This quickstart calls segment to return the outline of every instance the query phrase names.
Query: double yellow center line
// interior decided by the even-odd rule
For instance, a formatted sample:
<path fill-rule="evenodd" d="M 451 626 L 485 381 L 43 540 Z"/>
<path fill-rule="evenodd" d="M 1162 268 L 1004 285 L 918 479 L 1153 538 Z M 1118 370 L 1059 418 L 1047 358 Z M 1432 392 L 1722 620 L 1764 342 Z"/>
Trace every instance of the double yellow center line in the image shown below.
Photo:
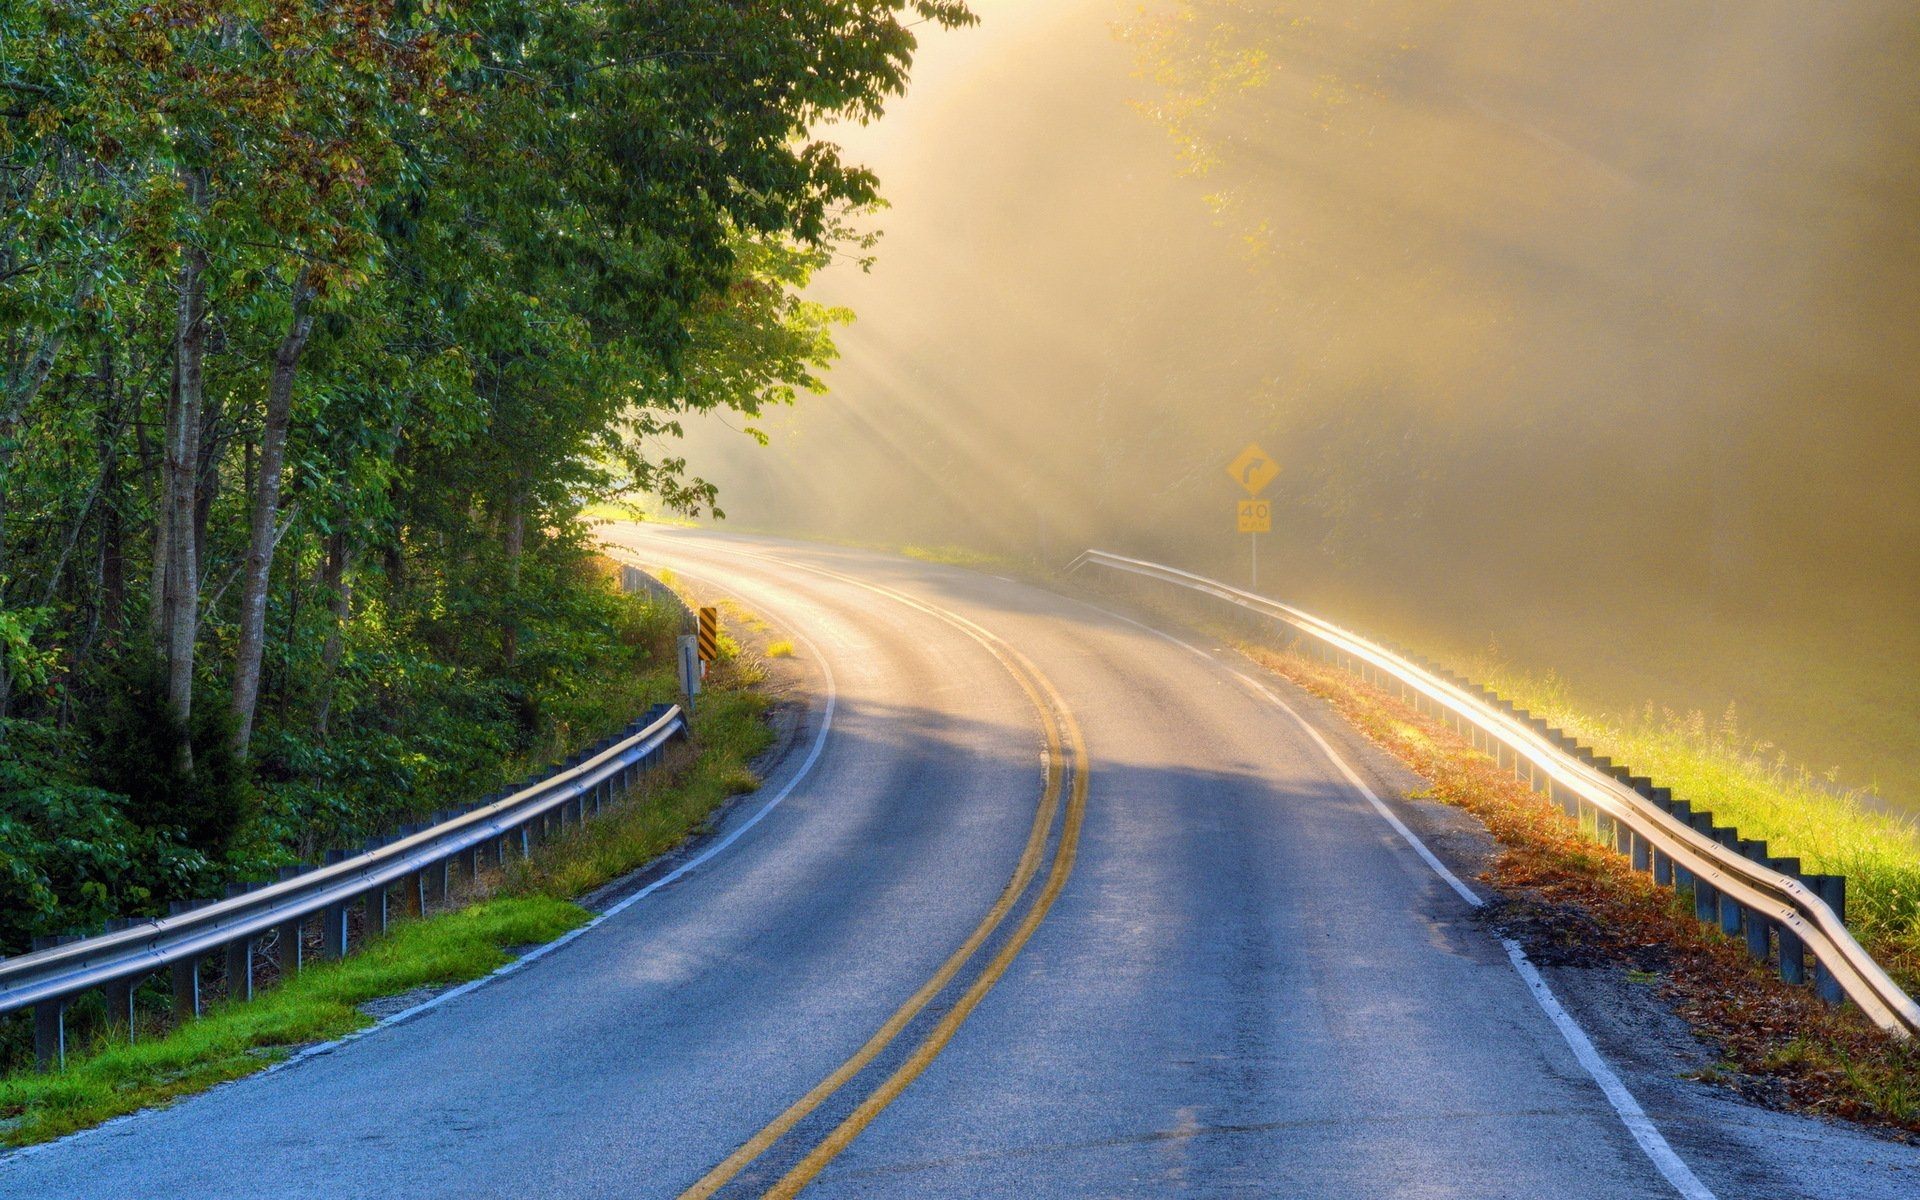
<path fill-rule="evenodd" d="M 1066 814 L 1042 891 L 1001 947 L 906 1059 L 763 1195 L 770 1198 L 795 1197 L 891 1103 L 938 1056 L 960 1026 L 1004 974 L 1046 915 L 1072 871 L 1088 792 L 1088 758 L 1080 729 L 1052 683 L 1018 650 L 963 616 L 888 588 L 825 569 L 776 559 L 784 567 L 808 571 L 881 595 L 950 624 L 987 649 L 1006 668 L 1038 712 L 1046 747 L 1044 787 L 1023 852 L 1010 879 L 972 932 L 854 1054 L 735 1150 L 681 1195 L 681 1200 L 710 1198 L 867 1067 L 893 1043 L 923 1009 L 952 982 L 1006 919 L 1039 871 L 1064 789 L 1067 794 Z"/>

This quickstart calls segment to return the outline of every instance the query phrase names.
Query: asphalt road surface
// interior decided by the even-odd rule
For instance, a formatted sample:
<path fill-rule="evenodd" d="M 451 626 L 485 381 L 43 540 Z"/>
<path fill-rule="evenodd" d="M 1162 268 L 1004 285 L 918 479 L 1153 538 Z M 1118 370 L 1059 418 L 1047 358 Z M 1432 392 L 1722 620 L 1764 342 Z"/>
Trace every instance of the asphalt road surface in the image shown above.
<path fill-rule="evenodd" d="M 994 576 L 857 551 L 674 530 L 615 532 L 638 563 L 667 566 L 738 600 L 795 638 L 811 701 L 764 789 L 733 804 L 715 832 L 678 861 L 708 856 L 537 963 L 290 1065 L 0 1162 L 0 1197 L 352 1197 L 1003 1196 L 1570 1197 L 1899 1195 L 1920 1180 L 1913 1151 L 1812 1122 L 1766 1114 L 1611 1052 L 1606 1028 L 1583 1062 L 1582 998 L 1558 1024 L 1524 972 L 1443 871 L 1471 881 L 1475 829 L 1459 814 L 1402 799 L 1410 782 L 1301 694 L 1204 644 L 1186 644 L 1072 598 Z"/>

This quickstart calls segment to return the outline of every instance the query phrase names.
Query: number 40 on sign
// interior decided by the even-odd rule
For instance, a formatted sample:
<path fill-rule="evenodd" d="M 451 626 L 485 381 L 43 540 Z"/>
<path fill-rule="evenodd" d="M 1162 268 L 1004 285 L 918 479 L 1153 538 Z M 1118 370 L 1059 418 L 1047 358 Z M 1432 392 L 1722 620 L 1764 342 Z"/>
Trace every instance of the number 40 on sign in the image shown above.
<path fill-rule="evenodd" d="M 1271 531 L 1271 502 L 1257 498 L 1280 473 L 1280 466 L 1257 443 L 1249 443 L 1227 465 L 1227 472 L 1245 491 L 1248 498 L 1236 501 L 1236 528 L 1239 533 L 1254 535 Z M 1258 561 L 1257 538 L 1249 538 L 1249 586 L 1258 587 Z"/>

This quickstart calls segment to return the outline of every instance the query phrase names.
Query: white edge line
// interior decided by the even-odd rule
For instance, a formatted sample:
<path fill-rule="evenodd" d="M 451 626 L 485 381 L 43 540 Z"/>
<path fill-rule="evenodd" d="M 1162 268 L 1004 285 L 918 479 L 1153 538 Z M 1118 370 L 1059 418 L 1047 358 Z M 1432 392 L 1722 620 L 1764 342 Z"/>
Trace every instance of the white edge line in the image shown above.
<path fill-rule="evenodd" d="M 1637 1143 L 1669 1183 L 1687 1200 L 1715 1200 L 1714 1194 L 1678 1156 L 1620 1078 L 1605 1061 L 1577 1021 L 1564 1008 L 1516 941 L 1502 936 L 1501 941 L 1516 971 L 1584 1068 L 1591 1075 Z"/>
<path fill-rule="evenodd" d="M 1500 941 L 1524 984 L 1655 1168 L 1685 1200 L 1718 1200 L 1677 1154 L 1617 1074 L 1608 1065 L 1577 1021 L 1564 1009 L 1545 980 L 1515 941 L 1501 936 Z M 1225 670 L 1291 717 L 1351 784 L 1418 855 L 1473 908 L 1486 903 L 1434 855 L 1421 838 L 1394 814 L 1314 726 L 1265 686 L 1202 648 L 1137 620 L 1073 597 L 1062 597 L 1161 638 Z"/>
<path fill-rule="evenodd" d="M 687 875 L 729 847 L 784 801 L 814 767 L 823 752 L 836 707 L 837 691 L 830 667 L 816 645 L 789 620 L 787 630 L 805 645 L 824 675 L 826 697 L 818 729 L 805 760 L 781 788 L 763 806 L 704 851 L 557 938 L 537 946 L 488 973 L 337 1038 L 309 1046 L 254 1072 L 164 1104 L 143 1108 L 45 1142 L 0 1152 L 0 1171 L 16 1162 L 230 1087 L 242 1085 L 334 1050 L 374 1033 L 409 1020 L 514 973 L 566 945 L 655 892 Z"/>

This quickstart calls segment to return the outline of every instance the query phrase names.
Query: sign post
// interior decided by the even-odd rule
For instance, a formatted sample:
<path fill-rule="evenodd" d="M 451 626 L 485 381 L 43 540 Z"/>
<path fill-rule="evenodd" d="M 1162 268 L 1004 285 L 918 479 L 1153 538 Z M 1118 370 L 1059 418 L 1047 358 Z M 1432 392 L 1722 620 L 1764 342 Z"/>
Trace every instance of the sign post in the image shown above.
<path fill-rule="evenodd" d="M 1248 499 L 1237 501 L 1236 530 L 1249 535 L 1250 557 L 1250 588 L 1258 590 L 1257 557 L 1258 535 L 1271 531 L 1271 502 L 1257 498 L 1281 471 L 1278 465 L 1258 444 L 1250 443 L 1227 466 L 1226 471 L 1247 493 Z"/>
<path fill-rule="evenodd" d="M 703 665 L 700 661 L 696 636 L 682 635 L 677 638 L 677 661 L 680 689 L 687 699 L 689 714 L 693 711 L 695 697 L 700 695 Z"/>

